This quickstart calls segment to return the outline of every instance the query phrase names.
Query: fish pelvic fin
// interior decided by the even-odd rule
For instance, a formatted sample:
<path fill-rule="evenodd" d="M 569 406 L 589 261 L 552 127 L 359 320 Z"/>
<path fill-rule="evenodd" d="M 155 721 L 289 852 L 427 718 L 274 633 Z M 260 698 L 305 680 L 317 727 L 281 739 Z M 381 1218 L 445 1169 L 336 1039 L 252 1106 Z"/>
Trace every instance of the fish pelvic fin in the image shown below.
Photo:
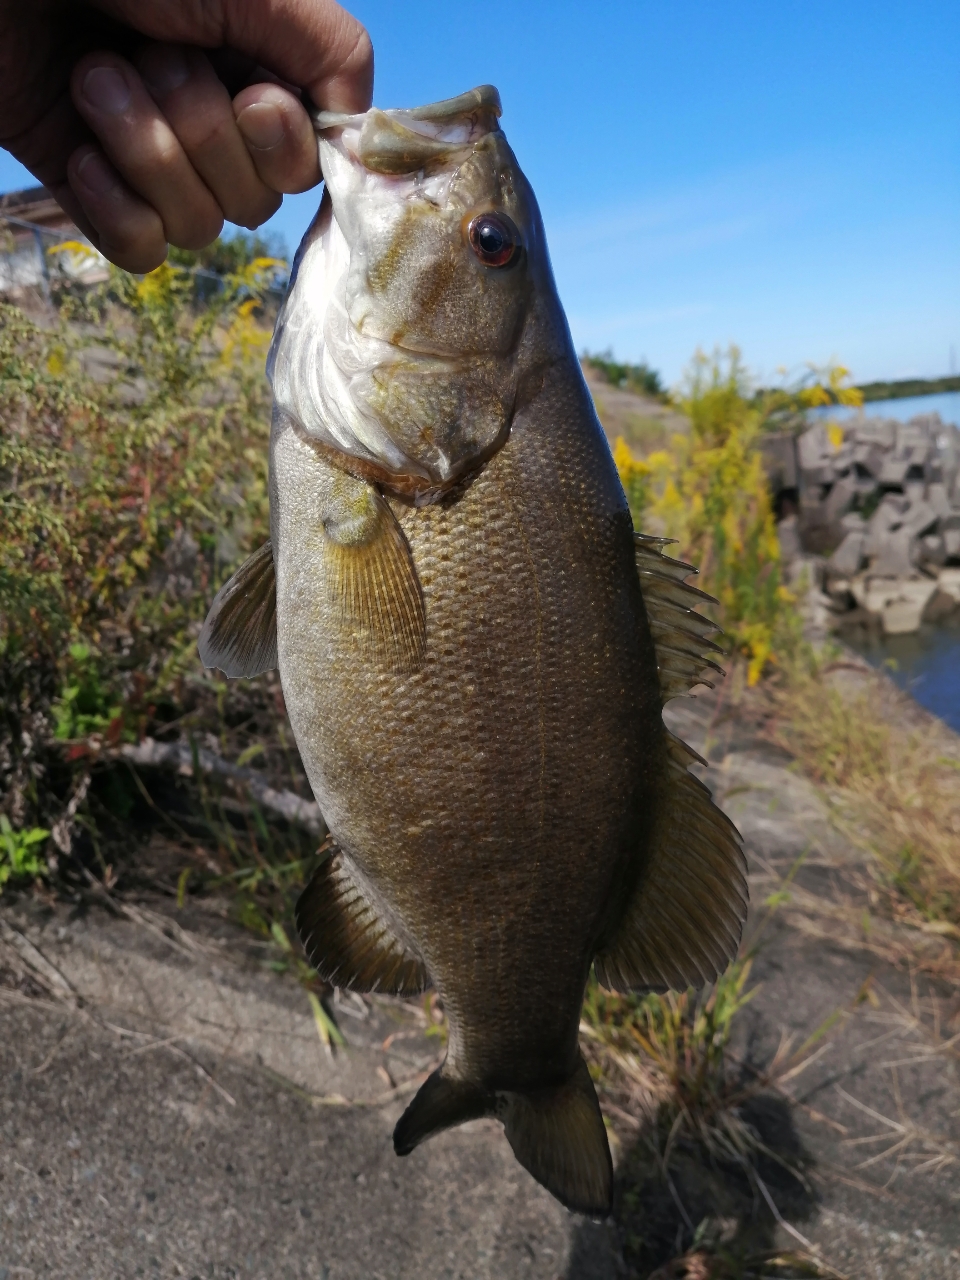
<path fill-rule="evenodd" d="M 252 677 L 277 668 L 276 576 L 272 545 L 269 540 L 243 563 L 217 594 L 201 630 L 198 645 L 201 660 L 206 668 L 218 668 L 229 678 Z"/>
<path fill-rule="evenodd" d="M 698 571 L 692 566 L 664 555 L 661 547 L 670 540 L 634 533 L 636 563 L 649 624 L 655 647 L 662 703 L 686 693 L 697 683 L 714 687 L 707 672 L 723 674 L 723 669 L 707 654 L 724 652 L 709 636 L 722 630 L 717 624 L 695 611 L 698 603 L 716 604 L 714 598 L 687 583 L 686 578 Z"/>
<path fill-rule="evenodd" d="M 612 1207 L 613 1172 L 610 1150 L 596 1092 L 584 1060 L 578 1055 L 577 1066 L 565 1083 L 528 1092 L 492 1090 L 445 1073 L 446 1063 L 430 1075 L 404 1112 L 393 1131 L 395 1153 L 405 1156 L 424 1140 L 445 1129 L 489 1115 L 500 1119 L 517 1160 L 536 1180 L 569 1209 L 593 1215 L 607 1215 Z"/>
<path fill-rule="evenodd" d="M 700 757 L 667 731 L 666 796 L 648 846 L 646 860 L 614 938 L 595 956 L 595 971 L 600 984 L 619 993 L 638 989 L 681 990 L 715 981 L 737 953 L 748 906 L 746 863 L 739 831 L 713 802 L 708 789 L 687 770 Z"/>
<path fill-rule="evenodd" d="M 423 992 L 430 983 L 423 961 L 412 945 L 402 939 L 375 900 L 374 894 L 361 875 L 334 842 L 329 841 L 330 856 L 324 861 L 298 899 L 295 910 L 296 925 L 308 959 L 323 979 L 333 985 L 359 992 L 372 992 L 408 996 Z"/>
<path fill-rule="evenodd" d="M 497 1113 L 504 1123 L 505 1133 L 518 1161 L 536 1180 L 570 1210 L 605 1217 L 612 1209 L 613 1171 L 609 1144 L 595 1089 L 584 1061 L 581 1056 L 572 1075 L 561 1085 L 532 1092 L 507 1092 L 499 1094 Z"/>
<path fill-rule="evenodd" d="M 352 637 L 390 669 L 401 674 L 417 671 L 423 664 L 426 640 L 426 624 L 423 594 L 407 539 L 388 502 L 380 492 L 364 481 L 342 474 L 338 479 L 328 517 L 324 521 L 324 555 L 328 587 L 342 633 Z"/>
<path fill-rule="evenodd" d="M 429 1076 L 407 1107 L 394 1129 L 393 1140 L 396 1154 L 402 1156 L 410 1154 L 420 1143 L 442 1130 L 495 1113 L 497 1103 L 495 1094 L 472 1082 L 444 1074 L 442 1065 Z"/>

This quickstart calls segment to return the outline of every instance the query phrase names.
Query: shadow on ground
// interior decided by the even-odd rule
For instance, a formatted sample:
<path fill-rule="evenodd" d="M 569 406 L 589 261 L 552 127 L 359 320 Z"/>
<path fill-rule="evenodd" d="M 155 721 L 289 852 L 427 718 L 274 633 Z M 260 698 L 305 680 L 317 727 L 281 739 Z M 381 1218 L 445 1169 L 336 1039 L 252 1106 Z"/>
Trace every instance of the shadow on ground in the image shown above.
<path fill-rule="evenodd" d="M 756 1136 L 760 1148 L 746 1166 L 711 1158 L 709 1151 L 689 1146 L 673 1148 L 666 1177 L 653 1143 L 643 1136 L 620 1158 L 614 1216 L 622 1244 L 625 1273 L 640 1280 L 705 1239 L 721 1243 L 732 1263 L 776 1248 L 778 1225 L 770 1200 L 783 1220 L 793 1224 L 806 1222 L 816 1213 L 817 1197 L 805 1173 L 813 1162 L 795 1128 L 789 1105 L 782 1099 L 767 1094 L 751 1100 L 740 1115 Z M 594 1275 L 598 1249 L 602 1247 L 602 1228 L 585 1221 L 576 1232 L 565 1280 L 586 1280 Z"/>

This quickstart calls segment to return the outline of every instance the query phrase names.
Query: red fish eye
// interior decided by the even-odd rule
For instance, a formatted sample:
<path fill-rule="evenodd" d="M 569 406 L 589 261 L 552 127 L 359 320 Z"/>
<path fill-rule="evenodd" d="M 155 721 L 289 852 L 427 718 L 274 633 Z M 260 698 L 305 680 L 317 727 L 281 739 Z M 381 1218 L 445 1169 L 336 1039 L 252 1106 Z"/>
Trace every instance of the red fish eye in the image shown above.
<path fill-rule="evenodd" d="M 500 268 L 512 265 L 518 258 L 522 247 L 519 232 L 505 215 L 490 212 L 477 215 L 470 223 L 468 233 L 470 244 L 480 261 L 487 266 Z"/>

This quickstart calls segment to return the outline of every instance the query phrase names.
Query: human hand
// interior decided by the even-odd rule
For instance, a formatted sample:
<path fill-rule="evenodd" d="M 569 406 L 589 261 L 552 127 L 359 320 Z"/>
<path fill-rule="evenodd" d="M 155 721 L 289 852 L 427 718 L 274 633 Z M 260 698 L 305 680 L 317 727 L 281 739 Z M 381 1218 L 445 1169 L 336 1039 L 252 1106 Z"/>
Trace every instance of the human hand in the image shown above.
<path fill-rule="evenodd" d="M 315 132 L 295 89 L 303 88 L 321 109 L 364 111 L 372 99 L 373 53 L 365 29 L 333 0 L 97 0 L 0 0 L 0 143 L 35 174 L 106 257 L 129 271 L 146 272 L 164 261 L 168 243 L 194 250 L 215 240 L 225 219 L 253 229 L 274 214 L 284 193 L 306 190 L 320 180 Z"/>

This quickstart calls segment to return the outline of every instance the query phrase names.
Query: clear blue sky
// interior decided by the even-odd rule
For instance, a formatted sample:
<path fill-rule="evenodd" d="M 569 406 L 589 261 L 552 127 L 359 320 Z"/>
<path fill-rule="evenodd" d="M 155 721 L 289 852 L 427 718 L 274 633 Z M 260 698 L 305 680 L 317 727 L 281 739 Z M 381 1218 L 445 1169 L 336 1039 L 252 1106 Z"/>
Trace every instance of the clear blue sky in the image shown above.
<path fill-rule="evenodd" d="M 358 0 L 352 7 L 373 36 L 377 59 L 376 102 L 383 106 L 414 105 L 445 97 L 487 80 L 499 86 L 504 104 L 503 126 L 541 201 L 558 282 L 578 346 L 648 361 L 674 382 L 695 349 L 736 341 L 758 375 L 839 357 L 859 379 L 947 373 L 952 345 L 960 371 L 960 7 L 955 0 L 807 0 L 773 4 L 754 1 L 523 0 L 519 3 Z M 314 193 L 289 200 L 271 224 L 293 249 L 317 204 Z M 19 185 L 24 174 L 6 156 L 0 158 L 0 189 Z"/>

